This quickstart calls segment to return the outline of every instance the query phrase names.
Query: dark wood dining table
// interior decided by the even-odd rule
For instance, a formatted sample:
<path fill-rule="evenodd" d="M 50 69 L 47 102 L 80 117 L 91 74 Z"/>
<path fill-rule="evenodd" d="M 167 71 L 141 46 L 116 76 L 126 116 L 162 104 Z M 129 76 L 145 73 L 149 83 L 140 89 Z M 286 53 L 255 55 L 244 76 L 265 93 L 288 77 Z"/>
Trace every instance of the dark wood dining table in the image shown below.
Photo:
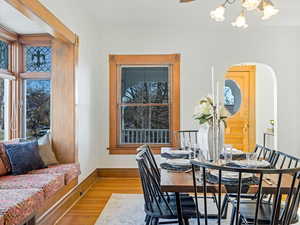
<path fill-rule="evenodd" d="M 185 225 L 182 217 L 182 212 L 180 198 L 180 193 L 192 193 L 194 192 L 192 172 L 177 172 L 169 171 L 161 168 L 161 181 L 160 185 L 161 191 L 166 192 L 174 192 L 176 196 L 177 212 L 179 223 L 181 225 Z M 269 179 L 263 183 L 262 190 L 262 194 L 272 194 L 276 193 L 277 181 L 277 176 L 269 174 L 269 175 L 264 176 Z M 279 198 L 281 199 L 283 194 L 287 194 L 290 190 L 292 179 L 292 177 L 288 175 L 284 175 L 282 178 L 280 195 Z M 217 184 L 207 184 L 207 188 L 208 192 L 213 193 L 217 193 L 218 191 Z M 258 186 L 256 185 L 250 185 L 248 192 L 250 194 L 254 194 L 257 192 Z M 222 186 L 222 191 L 225 195 L 226 191 L 226 188 Z M 196 186 L 201 189 L 201 184 Z"/>

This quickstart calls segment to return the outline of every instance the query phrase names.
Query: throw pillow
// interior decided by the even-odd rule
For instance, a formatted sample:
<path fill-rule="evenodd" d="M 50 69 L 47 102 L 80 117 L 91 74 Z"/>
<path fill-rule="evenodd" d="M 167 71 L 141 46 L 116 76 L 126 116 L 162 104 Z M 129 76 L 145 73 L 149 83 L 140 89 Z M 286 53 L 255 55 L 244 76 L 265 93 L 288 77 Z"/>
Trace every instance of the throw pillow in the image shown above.
<path fill-rule="evenodd" d="M 37 141 L 29 141 L 27 142 L 22 142 L 15 144 L 5 144 L 5 149 L 11 165 L 11 172 L 13 175 L 17 175 L 24 174 L 30 171 L 45 168 L 45 165 L 40 156 L 38 150 L 38 145 Z"/>
<path fill-rule="evenodd" d="M 0 166 L 0 167 L 4 167 L 6 169 L 0 169 L 0 176 L 3 175 L 9 174 L 11 171 L 11 167 L 10 162 L 6 153 L 5 148 L 5 144 L 14 144 L 19 142 L 19 139 L 13 139 L 13 140 L 2 142 L 0 144 L 0 162 L 1 160 L 2 162 L 2 166 Z M 1 165 L 1 162 L 0 163 Z"/>
<path fill-rule="evenodd" d="M 0 176 L 6 175 L 8 173 L 3 161 L 2 160 L 0 157 Z"/>
<path fill-rule="evenodd" d="M 59 164 L 59 163 L 53 151 L 52 146 L 50 133 L 47 134 L 41 137 L 38 141 L 39 153 L 43 161 L 46 166 L 50 165 L 54 165 Z"/>

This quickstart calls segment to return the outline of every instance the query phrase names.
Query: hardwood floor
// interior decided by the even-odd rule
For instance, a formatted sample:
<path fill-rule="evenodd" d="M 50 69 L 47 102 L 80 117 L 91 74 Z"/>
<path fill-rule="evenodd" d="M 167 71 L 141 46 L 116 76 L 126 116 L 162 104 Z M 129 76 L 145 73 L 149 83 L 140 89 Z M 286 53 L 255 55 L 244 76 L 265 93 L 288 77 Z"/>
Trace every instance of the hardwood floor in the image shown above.
<path fill-rule="evenodd" d="M 128 193 L 126 194 L 142 193 L 140 182 L 138 178 L 98 178 L 97 182 L 96 182 L 86 194 L 86 195 L 82 197 L 62 219 L 55 224 L 60 225 L 94 225 L 101 212 L 105 206 L 110 197 L 112 193 Z"/>

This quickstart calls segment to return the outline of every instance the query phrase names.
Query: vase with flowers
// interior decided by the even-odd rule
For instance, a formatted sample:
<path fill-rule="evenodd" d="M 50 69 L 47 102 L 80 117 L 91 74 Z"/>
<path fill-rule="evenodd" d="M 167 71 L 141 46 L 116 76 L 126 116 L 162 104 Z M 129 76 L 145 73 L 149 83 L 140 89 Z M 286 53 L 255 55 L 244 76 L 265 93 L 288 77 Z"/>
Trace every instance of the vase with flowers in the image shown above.
<path fill-rule="evenodd" d="M 215 104 L 212 97 L 206 96 L 200 100 L 199 104 L 195 108 L 194 115 L 194 119 L 199 122 L 198 140 L 198 144 L 201 152 L 206 159 L 212 161 L 218 161 L 223 148 L 224 140 L 224 131 L 226 127 L 226 120 L 230 115 L 230 114 L 223 105 Z"/>

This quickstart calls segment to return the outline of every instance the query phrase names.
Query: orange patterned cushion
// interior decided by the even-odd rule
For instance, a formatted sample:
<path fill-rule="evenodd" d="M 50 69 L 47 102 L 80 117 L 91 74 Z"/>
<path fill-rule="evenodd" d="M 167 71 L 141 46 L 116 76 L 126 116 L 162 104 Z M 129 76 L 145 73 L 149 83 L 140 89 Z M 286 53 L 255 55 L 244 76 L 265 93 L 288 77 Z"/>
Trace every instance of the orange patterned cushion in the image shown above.
<path fill-rule="evenodd" d="M 0 144 L 0 176 L 5 175 L 11 172 L 11 167 L 10 162 L 6 153 L 5 149 L 4 144 L 15 144 L 19 142 L 19 139 L 15 139 L 13 140 L 2 142 Z M 6 169 L 1 169 L 1 163 L 2 161 L 2 166 Z"/>
<path fill-rule="evenodd" d="M 0 215 L 0 225 L 4 225 L 4 216 L 2 215 Z"/>
<path fill-rule="evenodd" d="M 41 189 L 44 191 L 45 199 L 47 199 L 51 197 L 64 186 L 64 175 L 62 174 L 24 174 L 26 175 L 10 176 L 4 176 L 0 177 L 0 189 L 33 189 L 31 188 L 37 189 Z"/>
<path fill-rule="evenodd" d="M 68 184 L 73 180 L 78 177 L 81 173 L 80 166 L 78 163 L 73 163 L 75 164 L 67 164 L 53 165 L 48 168 L 37 170 L 30 171 L 29 174 L 63 174 L 65 177 L 65 184 Z"/>
<path fill-rule="evenodd" d="M 0 215 L 3 215 L 4 219 L 4 225 L 18 225 L 24 223 L 25 220 L 30 219 L 38 208 L 41 207 L 44 201 L 44 195 L 42 190 L 38 189 L 18 189 L 14 190 L 0 190 Z"/>

